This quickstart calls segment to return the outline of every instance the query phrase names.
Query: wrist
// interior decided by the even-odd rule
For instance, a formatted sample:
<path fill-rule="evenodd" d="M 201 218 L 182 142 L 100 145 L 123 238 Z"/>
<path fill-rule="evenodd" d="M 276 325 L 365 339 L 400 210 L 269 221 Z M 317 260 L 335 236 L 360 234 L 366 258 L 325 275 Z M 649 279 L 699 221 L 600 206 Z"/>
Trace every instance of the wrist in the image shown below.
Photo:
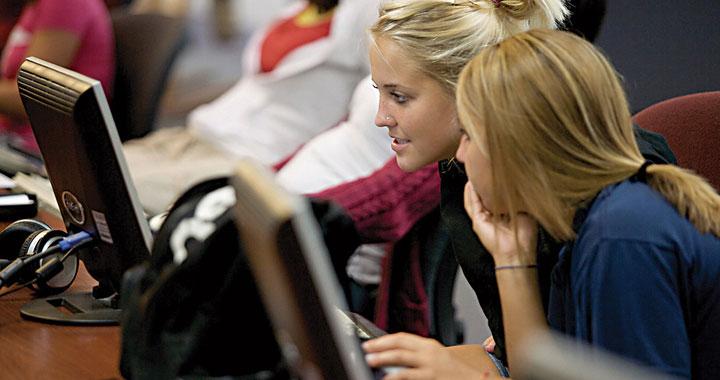
<path fill-rule="evenodd" d="M 532 265 L 537 264 L 537 261 L 535 255 L 522 255 L 514 254 L 512 255 L 506 255 L 499 257 L 494 257 L 494 261 L 495 267 L 507 266 L 511 266 Z"/>
<path fill-rule="evenodd" d="M 494 269 L 495 269 L 496 273 L 497 271 L 508 270 L 530 270 L 538 268 L 536 263 L 515 263 L 513 264 L 508 264 L 496 265 Z"/>
<path fill-rule="evenodd" d="M 490 251 L 493 260 L 496 267 L 514 265 L 522 265 L 537 264 L 537 255 L 536 251 L 517 247 L 509 248 L 496 252 Z"/>

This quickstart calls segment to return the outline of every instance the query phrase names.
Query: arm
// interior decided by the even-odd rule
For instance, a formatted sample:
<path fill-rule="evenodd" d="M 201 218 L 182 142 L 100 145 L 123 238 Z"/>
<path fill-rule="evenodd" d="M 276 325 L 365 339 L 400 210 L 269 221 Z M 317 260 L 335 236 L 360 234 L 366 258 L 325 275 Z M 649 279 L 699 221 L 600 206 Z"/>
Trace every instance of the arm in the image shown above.
<path fill-rule="evenodd" d="M 440 191 L 440 180 L 436 164 L 432 164 L 412 173 L 403 172 L 397 165 L 394 157 L 382 167 L 369 176 L 334 187 L 311 196 L 331 200 L 341 205 L 352 218 L 364 242 L 377 242 L 394 241 L 405 235 L 416 222 L 439 205 Z"/>
<path fill-rule="evenodd" d="M 536 268 L 524 268 L 523 265 L 537 264 L 535 250 L 537 235 L 537 224 L 527 215 L 517 215 L 517 226 L 513 226 L 506 217 L 491 215 L 484 206 L 469 181 L 465 188 L 465 208 L 473 222 L 473 229 L 493 257 L 496 267 L 510 267 L 506 269 L 496 270 L 496 278 L 500 295 L 509 365 L 512 370 L 518 358 L 518 351 L 527 340 L 536 334 L 546 332 L 548 328 L 543 311 L 538 284 Z"/>
<path fill-rule="evenodd" d="M 64 31 L 57 29 L 41 29 L 34 33 L 27 50 L 25 56 L 34 56 L 56 64 L 65 67 L 69 66 L 73 59 L 80 45 L 80 39 L 75 33 Z M 0 113 L 17 120 L 26 120 L 27 116 L 20 98 L 16 80 L 14 79 L 5 79 L 0 81 Z"/>
<path fill-rule="evenodd" d="M 533 269 L 511 269 L 496 271 L 496 277 L 501 301 L 509 367 L 512 371 L 518 360 L 518 353 L 528 340 L 537 334 L 547 332 L 548 328 L 542 308 L 538 286 L 537 271 Z"/>

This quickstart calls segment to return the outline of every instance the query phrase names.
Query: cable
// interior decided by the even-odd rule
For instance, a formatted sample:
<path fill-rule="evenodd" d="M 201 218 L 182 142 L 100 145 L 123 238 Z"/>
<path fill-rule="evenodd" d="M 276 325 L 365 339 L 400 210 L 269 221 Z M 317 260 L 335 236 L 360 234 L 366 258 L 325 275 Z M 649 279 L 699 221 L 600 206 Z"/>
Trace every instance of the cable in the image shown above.
<path fill-rule="evenodd" d="M 64 269 L 63 263 L 70 255 L 74 253 L 76 249 L 95 240 L 90 237 L 85 239 L 77 239 L 74 245 L 71 246 L 63 256 L 59 260 L 56 256 L 46 262 L 35 271 L 36 279 L 46 281 L 58 274 Z"/>
<path fill-rule="evenodd" d="M 37 282 L 37 278 L 34 279 L 19 285 L 16 285 L 10 288 L 8 288 L 2 291 L 0 291 L 0 297 L 13 293 L 21 289 L 31 285 L 36 282 Z"/>
<path fill-rule="evenodd" d="M 78 248 L 88 243 L 93 241 L 92 237 L 84 240 L 69 248 L 69 249 L 58 261 L 55 257 L 36 270 L 36 278 L 33 279 L 22 284 L 16 285 L 3 291 L 0 291 L 0 297 L 13 293 L 21 289 L 31 285 L 41 279 L 50 278 L 54 276 L 61 271 L 62 271 L 63 267 L 62 263 Z M 59 269 L 56 270 L 56 263 L 59 263 Z"/>
<path fill-rule="evenodd" d="M 84 244 L 93 240 L 93 237 L 87 232 L 83 231 L 62 238 L 56 245 L 34 255 L 22 257 L 16 259 L 0 271 L 0 286 L 7 286 L 13 284 L 18 273 L 28 265 L 36 261 L 58 252 L 68 252 L 61 260 L 54 259 L 44 265 L 35 273 L 49 279 L 50 274 L 54 275 L 58 273 L 57 267 L 59 264 L 59 270 L 62 270 L 62 262 L 69 254 L 74 247 Z M 52 268 L 50 264 L 54 265 Z"/>

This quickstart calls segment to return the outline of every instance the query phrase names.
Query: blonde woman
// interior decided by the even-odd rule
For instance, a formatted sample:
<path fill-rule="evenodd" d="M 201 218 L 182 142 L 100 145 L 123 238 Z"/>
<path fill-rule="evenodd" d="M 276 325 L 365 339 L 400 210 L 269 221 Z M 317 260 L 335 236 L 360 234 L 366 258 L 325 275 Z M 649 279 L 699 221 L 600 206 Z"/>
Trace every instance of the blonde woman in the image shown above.
<path fill-rule="evenodd" d="M 536 27 L 556 27 L 568 12 L 562 0 L 490 0 L 397 0 L 384 3 L 378 20 L 371 29 L 370 57 L 372 78 L 379 91 L 380 100 L 375 124 L 388 129 L 398 166 L 406 171 L 414 171 L 439 161 L 441 185 L 441 216 L 449 232 L 455 257 L 473 289 L 488 321 L 488 325 L 496 343 L 494 354 L 506 365 L 501 309 L 492 256 L 488 253 L 472 230 L 472 224 L 463 207 L 463 189 L 467 181 L 464 171 L 452 158 L 459 145 L 461 134 L 455 107 L 455 87 L 462 68 L 480 51 L 514 34 Z M 373 365 L 400 364 L 413 366 L 428 362 L 416 358 L 424 355 L 438 359 L 446 350 L 434 341 L 408 335 L 392 336 L 368 343 L 365 347 Z M 637 129 L 641 151 L 651 159 L 662 162 L 673 159 L 661 137 Z M 544 237 L 539 247 L 542 266 L 540 280 L 543 295 L 547 295 L 551 268 L 560 247 Z M 452 348 L 467 353 L 470 361 L 483 361 L 485 354 L 480 346 L 463 346 Z M 398 361 L 396 355 L 401 355 L 406 359 Z M 423 370 L 434 371 L 423 364 Z M 416 194 L 405 194 L 406 199 Z"/>
<path fill-rule="evenodd" d="M 379 19 L 371 28 L 370 59 L 372 79 L 379 92 L 379 105 L 375 120 L 378 126 L 387 128 L 398 165 L 403 171 L 416 171 L 436 162 L 451 159 L 461 139 L 455 106 L 455 89 L 458 77 L 465 64 L 482 49 L 517 33 L 536 27 L 557 27 L 568 13 L 562 0 L 396 0 L 382 3 Z M 468 354 L 470 366 L 488 359 L 481 346 L 468 346 L 445 349 L 436 341 L 405 334 L 389 336 L 366 345 L 371 365 L 396 364 L 411 367 L 410 373 L 449 373 L 457 377 L 465 377 L 460 370 L 464 367 L 451 360 L 448 352 Z M 493 278 L 487 276 L 483 267 L 476 265 L 478 260 L 457 257 L 465 272 L 479 299 L 494 334 L 498 334 L 499 348 L 497 352 L 502 353 L 502 331 L 498 297 Z M 425 355 L 436 358 L 447 357 L 448 361 L 427 362 L 415 360 Z M 477 240 L 469 226 L 463 237 Z M 400 351 L 406 360 L 396 361 L 392 359 Z M 409 353 L 404 346 L 414 347 Z M 492 258 L 486 254 L 489 263 Z"/>
<path fill-rule="evenodd" d="M 529 335 L 548 328 L 537 288 L 535 240 L 537 224 L 564 243 L 553 277 L 547 319 L 552 328 L 676 376 L 698 379 L 720 379 L 720 285 L 720 196 L 703 178 L 673 165 L 654 165 L 644 159 L 637 147 L 625 94 L 611 65 L 591 44 L 570 34 L 556 31 L 538 30 L 520 34 L 480 53 L 465 69 L 459 82 L 457 100 L 459 117 L 466 130 L 456 157 L 464 163 L 470 180 L 465 192 L 465 204 L 478 236 L 492 254 L 500 293 L 511 364 L 517 359 L 513 354 Z"/>

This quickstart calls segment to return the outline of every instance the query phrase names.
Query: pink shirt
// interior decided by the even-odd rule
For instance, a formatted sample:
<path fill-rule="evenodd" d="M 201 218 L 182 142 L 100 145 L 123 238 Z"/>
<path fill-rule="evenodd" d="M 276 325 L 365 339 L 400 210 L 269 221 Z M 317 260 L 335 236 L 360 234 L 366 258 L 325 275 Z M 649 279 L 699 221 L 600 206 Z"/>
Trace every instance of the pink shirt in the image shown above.
<path fill-rule="evenodd" d="M 73 61 L 68 68 L 100 81 L 106 93 L 111 89 L 114 76 L 115 61 L 114 52 L 114 44 L 111 20 L 107 9 L 102 0 L 39 0 L 24 9 L 17 24 L 11 34 L 4 50 L 0 64 L 0 71 L 3 78 L 10 79 L 15 78 L 21 64 L 26 57 L 26 51 L 34 33 L 41 30 L 59 30 L 75 34 L 81 41 Z"/>
<path fill-rule="evenodd" d="M 3 79 L 14 79 L 22 63 L 26 57 L 26 53 L 34 33 L 43 30 L 57 30 L 71 33 L 77 36 L 80 42 L 74 58 L 67 68 L 100 81 L 108 99 L 110 97 L 115 71 L 115 47 L 111 19 L 103 0 L 39 0 L 24 8 L 17 23 L 13 29 L 3 50 L 0 62 L 0 74 Z M 0 133 L 14 136 L 17 146 L 29 152 L 39 153 L 32 131 L 28 123 L 16 123 L 0 114 Z"/>

